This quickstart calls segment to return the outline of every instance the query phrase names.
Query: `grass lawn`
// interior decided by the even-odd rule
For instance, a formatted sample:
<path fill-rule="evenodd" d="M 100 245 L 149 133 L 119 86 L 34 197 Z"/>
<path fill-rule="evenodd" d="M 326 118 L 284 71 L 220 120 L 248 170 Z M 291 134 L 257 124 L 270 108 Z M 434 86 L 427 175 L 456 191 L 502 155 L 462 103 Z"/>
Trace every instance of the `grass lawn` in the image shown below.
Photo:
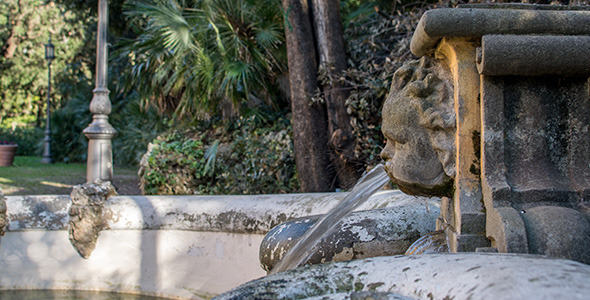
<path fill-rule="evenodd" d="M 80 164 L 65 163 L 43 164 L 40 163 L 41 157 L 21 156 L 17 156 L 12 167 L 0 167 L 0 187 L 5 195 L 35 195 L 58 194 L 70 194 L 72 187 L 86 182 L 86 164 Z M 134 195 L 141 194 L 139 187 L 139 181 L 136 169 L 124 168 L 119 168 L 115 167 L 113 182 L 119 194 L 126 195 Z"/>

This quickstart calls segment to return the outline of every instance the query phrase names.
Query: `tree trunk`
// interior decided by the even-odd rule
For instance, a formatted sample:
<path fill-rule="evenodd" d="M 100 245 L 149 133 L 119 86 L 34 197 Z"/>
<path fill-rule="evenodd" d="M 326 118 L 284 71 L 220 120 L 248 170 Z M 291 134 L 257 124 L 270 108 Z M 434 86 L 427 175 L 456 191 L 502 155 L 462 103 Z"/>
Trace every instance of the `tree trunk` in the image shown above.
<path fill-rule="evenodd" d="M 334 176 L 330 163 L 328 144 L 328 123 L 324 105 L 312 102 L 312 96 L 317 88 L 317 62 L 311 22 L 310 8 L 307 0 L 281 0 L 287 18 L 285 26 L 290 84 L 294 148 L 298 174 L 302 192 L 317 192 L 333 190 Z"/>
<path fill-rule="evenodd" d="M 363 165 L 358 163 L 355 159 L 354 152 L 356 145 L 349 116 L 347 112 L 346 103 L 349 93 L 344 83 L 338 79 L 347 68 L 347 62 L 338 0 L 312 0 L 314 21 L 320 68 L 323 68 L 328 77 L 332 79 L 322 87 L 328 115 L 328 124 L 332 162 L 337 172 L 338 185 L 346 189 L 351 188 L 361 176 L 363 171 Z"/>
<path fill-rule="evenodd" d="M 6 23 L 8 28 L 9 35 L 3 42 L 1 49 L 1 54 L 4 58 L 9 59 L 13 58 L 17 48 L 18 44 L 17 38 L 14 29 L 23 27 L 23 21 L 26 16 L 33 11 L 34 7 L 30 7 L 24 6 L 19 0 L 17 6 L 16 4 L 15 10 L 7 12 L 8 14 L 8 19 Z"/>
<path fill-rule="evenodd" d="M 17 47 L 14 34 L 12 31 L 9 36 L 6 40 L 3 47 L 2 48 L 2 57 L 3 55 L 6 59 L 10 59 L 13 58 L 15 52 Z"/>

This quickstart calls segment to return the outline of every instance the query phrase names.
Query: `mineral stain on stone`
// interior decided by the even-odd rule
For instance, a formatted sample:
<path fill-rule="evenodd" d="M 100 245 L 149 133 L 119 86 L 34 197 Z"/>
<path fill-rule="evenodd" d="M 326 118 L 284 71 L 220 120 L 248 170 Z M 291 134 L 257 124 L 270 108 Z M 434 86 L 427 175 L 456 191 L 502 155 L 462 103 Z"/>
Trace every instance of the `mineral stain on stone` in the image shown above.
<path fill-rule="evenodd" d="M 475 157 L 469 169 L 470 173 L 479 177 L 481 174 L 480 162 L 481 152 L 481 136 L 480 132 L 474 130 L 472 133 L 472 142 L 473 146 L 474 156 Z"/>
<path fill-rule="evenodd" d="M 477 266 L 473 267 L 467 270 L 467 272 L 470 272 L 477 269 L 481 268 L 481 266 Z"/>
<path fill-rule="evenodd" d="M 354 287 L 355 287 L 355 291 L 362 291 L 365 285 L 361 282 L 355 282 Z"/>
<path fill-rule="evenodd" d="M 371 283 L 366 286 L 368 287 L 369 291 L 377 291 L 379 287 L 383 286 L 385 284 L 382 282 L 379 282 L 375 283 Z"/>

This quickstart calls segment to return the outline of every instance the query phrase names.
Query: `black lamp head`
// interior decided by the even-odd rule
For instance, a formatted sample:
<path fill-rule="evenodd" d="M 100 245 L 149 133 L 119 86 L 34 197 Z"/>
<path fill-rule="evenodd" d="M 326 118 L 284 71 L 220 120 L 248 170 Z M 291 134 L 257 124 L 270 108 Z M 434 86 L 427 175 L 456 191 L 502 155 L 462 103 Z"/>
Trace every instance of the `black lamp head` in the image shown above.
<path fill-rule="evenodd" d="M 55 57 L 54 49 L 54 45 L 51 42 L 51 37 L 46 45 L 45 43 L 45 56 L 46 60 L 50 61 L 54 59 Z"/>

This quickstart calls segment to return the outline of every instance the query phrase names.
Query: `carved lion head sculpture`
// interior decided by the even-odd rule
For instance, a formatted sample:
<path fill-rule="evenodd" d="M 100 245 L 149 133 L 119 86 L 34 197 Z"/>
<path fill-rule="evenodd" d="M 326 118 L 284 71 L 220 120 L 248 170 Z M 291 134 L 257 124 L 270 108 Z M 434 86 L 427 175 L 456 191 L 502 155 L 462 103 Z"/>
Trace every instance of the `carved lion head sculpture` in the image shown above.
<path fill-rule="evenodd" d="M 381 156 L 386 162 L 386 171 L 393 182 L 397 184 L 400 189 L 407 194 L 428 196 L 451 196 L 453 189 L 453 181 L 455 173 L 455 147 L 454 138 L 456 129 L 452 84 L 444 78 L 449 78 L 448 73 L 441 64 L 432 64 L 432 58 L 423 58 L 405 64 L 394 73 L 390 92 L 384 104 L 382 114 L 382 131 L 387 141 L 386 147 L 382 150 Z"/>

